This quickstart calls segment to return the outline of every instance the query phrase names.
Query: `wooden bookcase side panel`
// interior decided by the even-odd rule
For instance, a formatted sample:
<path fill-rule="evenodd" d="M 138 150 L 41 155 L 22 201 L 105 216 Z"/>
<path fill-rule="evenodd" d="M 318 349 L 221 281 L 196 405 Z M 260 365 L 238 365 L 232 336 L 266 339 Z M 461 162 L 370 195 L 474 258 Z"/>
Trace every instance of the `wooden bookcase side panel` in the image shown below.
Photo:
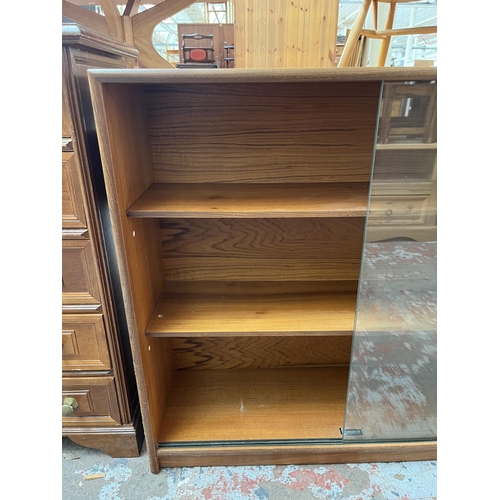
<path fill-rule="evenodd" d="M 357 280 L 359 275 L 365 218 L 331 218 L 225 219 L 160 219 L 160 229 L 165 275 L 166 280 L 230 280 L 243 281 L 290 280 Z"/>
<path fill-rule="evenodd" d="M 125 210 L 152 184 L 153 176 L 147 122 L 144 111 L 142 87 L 134 85 L 103 85 L 90 78 L 92 95 L 93 95 L 106 187 L 109 194 L 110 213 L 115 240 L 125 306 L 144 422 L 147 447 L 156 447 L 156 437 L 165 406 L 165 395 L 170 387 L 172 375 L 170 367 L 170 345 L 168 341 L 160 342 L 155 339 L 146 339 L 144 332 L 164 283 L 161 250 L 159 244 L 159 230 L 157 221 L 145 219 L 128 219 Z M 150 453 L 152 470 L 156 466 Z"/>
<path fill-rule="evenodd" d="M 380 88 L 381 83 L 374 81 L 354 84 L 345 82 L 271 83 L 252 84 L 234 83 L 149 86 L 146 91 L 155 182 L 186 183 L 306 183 L 329 182 L 369 182 Z"/>

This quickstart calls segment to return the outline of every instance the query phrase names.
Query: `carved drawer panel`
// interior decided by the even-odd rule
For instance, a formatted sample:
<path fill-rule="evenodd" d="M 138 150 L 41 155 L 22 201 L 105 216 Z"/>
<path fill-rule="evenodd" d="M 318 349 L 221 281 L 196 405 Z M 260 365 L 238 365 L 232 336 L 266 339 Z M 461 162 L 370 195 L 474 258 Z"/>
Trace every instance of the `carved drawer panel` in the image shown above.
<path fill-rule="evenodd" d="M 78 174 L 79 167 L 77 155 L 72 152 L 62 152 L 62 229 L 76 229 L 85 228 L 87 223 L 85 214 L 81 183 Z"/>
<path fill-rule="evenodd" d="M 63 306 L 68 305 L 96 307 L 100 305 L 99 278 L 97 265 L 94 254 L 92 244 L 90 240 L 68 240 L 62 239 L 62 302 Z"/>
<path fill-rule="evenodd" d="M 63 426 L 92 426 L 121 424 L 114 377 L 110 376 L 103 377 L 63 377 L 62 382 Z M 73 412 L 70 416 L 71 410 L 68 411 L 68 406 L 73 401 L 77 401 Z"/>
<path fill-rule="evenodd" d="M 63 370 L 111 370 L 111 365 L 106 338 L 105 327 L 102 314 L 62 314 L 62 366 Z"/>

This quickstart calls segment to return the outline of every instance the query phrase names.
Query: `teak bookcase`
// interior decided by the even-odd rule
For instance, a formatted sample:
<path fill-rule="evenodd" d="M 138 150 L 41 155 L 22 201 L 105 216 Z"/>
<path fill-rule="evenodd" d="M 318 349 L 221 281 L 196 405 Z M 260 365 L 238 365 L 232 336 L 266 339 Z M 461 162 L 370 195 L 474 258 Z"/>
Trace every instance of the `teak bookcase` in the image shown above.
<path fill-rule="evenodd" d="M 342 435 L 350 355 L 381 90 L 384 81 L 436 80 L 435 68 L 357 68 L 338 70 L 165 70 L 91 70 L 89 76 L 128 322 L 152 472 L 164 466 L 354 462 L 436 458 L 436 442 L 343 444 Z"/>

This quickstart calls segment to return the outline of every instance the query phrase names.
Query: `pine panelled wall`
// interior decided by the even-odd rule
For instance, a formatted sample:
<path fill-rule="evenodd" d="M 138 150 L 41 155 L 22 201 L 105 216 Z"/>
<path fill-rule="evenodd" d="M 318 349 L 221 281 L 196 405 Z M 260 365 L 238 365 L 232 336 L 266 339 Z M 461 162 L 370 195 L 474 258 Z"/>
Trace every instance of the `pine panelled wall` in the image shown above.
<path fill-rule="evenodd" d="M 335 67 L 336 42 L 338 17 L 338 0 L 234 0 L 235 26 L 235 68 L 302 68 Z"/>

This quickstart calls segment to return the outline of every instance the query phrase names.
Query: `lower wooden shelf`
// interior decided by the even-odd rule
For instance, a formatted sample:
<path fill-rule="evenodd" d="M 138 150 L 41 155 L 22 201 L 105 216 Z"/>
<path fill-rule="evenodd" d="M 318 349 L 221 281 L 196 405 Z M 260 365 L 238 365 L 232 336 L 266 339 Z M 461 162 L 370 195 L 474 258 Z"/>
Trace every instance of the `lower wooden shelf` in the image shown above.
<path fill-rule="evenodd" d="M 166 401 L 166 408 L 158 435 L 159 446 L 235 441 L 342 439 L 339 429 L 343 426 L 348 376 L 348 367 L 330 367 L 236 370 L 215 370 L 177 371 Z"/>
<path fill-rule="evenodd" d="M 351 281 L 339 282 L 206 282 L 167 282 L 155 308 L 146 331 L 147 336 L 171 337 L 190 336 L 246 336 L 250 334 L 267 335 L 320 335 L 353 334 L 356 299 L 356 283 Z"/>

